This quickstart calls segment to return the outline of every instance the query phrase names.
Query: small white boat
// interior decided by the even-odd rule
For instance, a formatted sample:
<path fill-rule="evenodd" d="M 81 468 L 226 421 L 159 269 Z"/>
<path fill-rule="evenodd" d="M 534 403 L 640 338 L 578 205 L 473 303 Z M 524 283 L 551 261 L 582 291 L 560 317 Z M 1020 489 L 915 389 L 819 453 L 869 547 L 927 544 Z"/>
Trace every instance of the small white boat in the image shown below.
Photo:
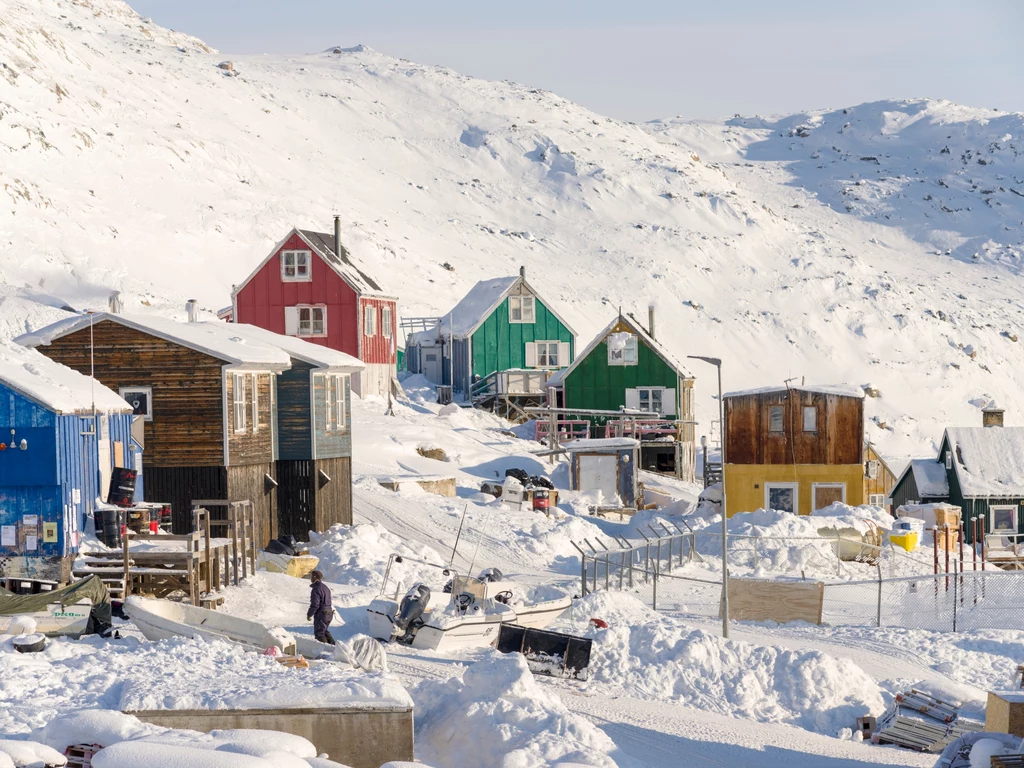
<path fill-rule="evenodd" d="M 296 655 L 296 637 L 282 628 L 268 628 L 262 624 L 223 613 L 187 604 L 132 595 L 125 601 L 124 611 L 147 639 L 156 641 L 179 637 L 201 638 L 205 640 L 226 640 L 261 650 L 274 646 L 287 655 Z"/>
<path fill-rule="evenodd" d="M 30 620 L 34 628 L 33 632 L 49 636 L 78 636 L 85 633 L 93 607 L 92 601 L 85 599 L 74 604 L 49 603 L 30 612 L 11 615 L 0 615 L 0 634 L 20 633 L 20 628 L 25 626 L 26 620 Z"/>
<path fill-rule="evenodd" d="M 77 637 L 89 631 L 101 631 L 110 624 L 110 604 L 109 591 L 97 575 L 91 575 L 85 579 L 53 590 L 19 595 L 0 588 L 0 634 L 17 634 L 29 629 L 29 634 L 36 633 L 52 636 L 66 636 Z"/>
<path fill-rule="evenodd" d="M 436 595 L 424 584 L 417 584 L 402 598 L 380 595 L 367 607 L 370 636 L 391 642 L 399 642 L 418 649 L 443 651 L 490 646 L 494 643 L 503 623 L 535 628 L 546 628 L 572 604 L 568 595 L 537 602 L 518 596 L 518 585 L 500 579 L 500 575 L 493 572 L 500 580 L 455 575 L 451 581 L 451 591 Z M 391 566 L 390 561 L 383 584 L 386 591 Z"/>

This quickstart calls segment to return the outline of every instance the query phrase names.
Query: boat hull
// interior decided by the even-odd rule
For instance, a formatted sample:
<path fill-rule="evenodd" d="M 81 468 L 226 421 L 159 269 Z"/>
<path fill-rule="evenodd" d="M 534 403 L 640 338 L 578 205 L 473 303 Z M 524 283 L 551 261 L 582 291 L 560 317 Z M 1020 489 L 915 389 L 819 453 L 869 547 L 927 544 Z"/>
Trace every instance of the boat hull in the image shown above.
<path fill-rule="evenodd" d="M 75 604 L 63 605 L 55 603 L 46 606 L 47 611 L 38 611 L 29 613 L 10 615 L 0 615 L 0 634 L 8 634 L 8 630 L 12 624 L 23 617 L 32 619 L 36 624 L 36 633 L 52 637 L 59 636 L 79 636 L 86 631 L 93 606 L 91 601 L 82 601 Z"/>
<path fill-rule="evenodd" d="M 523 605 L 513 606 L 516 616 L 514 624 L 529 628 L 543 629 L 548 627 L 568 610 L 572 602 L 569 596 L 563 598 L 530 605 Z"/>

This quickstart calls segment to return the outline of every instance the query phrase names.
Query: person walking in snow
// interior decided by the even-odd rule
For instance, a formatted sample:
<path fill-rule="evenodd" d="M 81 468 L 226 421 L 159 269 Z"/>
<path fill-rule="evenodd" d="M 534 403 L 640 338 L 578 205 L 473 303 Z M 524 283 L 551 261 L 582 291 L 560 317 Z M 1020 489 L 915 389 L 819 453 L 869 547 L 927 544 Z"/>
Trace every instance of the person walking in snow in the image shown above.
<path fill-rule="evenodd" d="M 314 633 L 316 640 L 333 645 L 335 641 L 329 630 L 329 626 L 333 618 L 333 609 L 330 589 L 324 584 L 322 572 L 315 570 L 310 573 L 311 588 L 310 599 L 310 605 L 306 619 L 314 621 Z"/>

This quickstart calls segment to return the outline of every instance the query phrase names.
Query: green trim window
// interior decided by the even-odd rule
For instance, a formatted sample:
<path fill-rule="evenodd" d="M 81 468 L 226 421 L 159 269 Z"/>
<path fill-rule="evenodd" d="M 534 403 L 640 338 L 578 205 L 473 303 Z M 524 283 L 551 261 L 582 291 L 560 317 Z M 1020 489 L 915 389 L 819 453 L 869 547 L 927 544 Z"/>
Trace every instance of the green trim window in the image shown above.
<path fill-rule="evenodd" d="M 536 322 L 536 314 L 535 297 L 530 295 L 509 296 L 509 322 L 520 324 L 532 324 Z"/>

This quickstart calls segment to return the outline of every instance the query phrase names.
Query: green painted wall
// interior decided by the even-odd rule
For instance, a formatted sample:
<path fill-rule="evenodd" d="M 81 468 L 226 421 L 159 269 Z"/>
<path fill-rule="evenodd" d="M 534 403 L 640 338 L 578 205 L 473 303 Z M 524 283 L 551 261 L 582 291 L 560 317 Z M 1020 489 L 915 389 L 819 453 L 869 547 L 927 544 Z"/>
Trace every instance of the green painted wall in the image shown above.
<path fill-rule="evenodd" d="M 570 343 L 570 360 L 563 364 L 568 365 L 575 354 L 573 338 L 571 333 L 546 306 L 538 296 L 535 301 L 535 323 L 509 323 L 509 310 L 507 297 L 472 335 L 472 372 L 474 376 L 485 377 L 493 372 L 526 367 L 525 354 L 525 343 L 537 341 L 560 341 Z"/>
<path fill-rule="evenodd" d="M 676 389 L 676 414 L 680 413 L 678 401 L 681 395 L 677 373 L 642 340 L 638 336 L 637 365 L 629 366 L 609 366 L 606 340 L 596 346 L 563 381 L 565 407 L 592 410 L 616 410 L 625 405 L 625 390 L 640 387 L 663 387 Z M 618 327 L 612 331 L 629 329 Z"/>

